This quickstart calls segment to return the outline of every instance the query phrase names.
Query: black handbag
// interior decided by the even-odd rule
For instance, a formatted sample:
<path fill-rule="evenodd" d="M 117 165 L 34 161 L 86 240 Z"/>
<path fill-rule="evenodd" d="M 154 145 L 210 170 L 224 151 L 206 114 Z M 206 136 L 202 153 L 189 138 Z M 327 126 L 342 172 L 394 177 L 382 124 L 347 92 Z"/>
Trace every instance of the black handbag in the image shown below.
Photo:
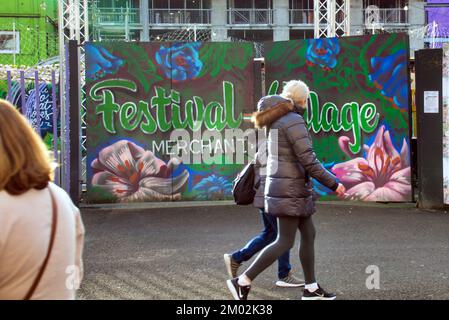
<path fill-rule="evenodd" d="M 260 180 L 255 184 L 255 165 L 254 160 L 245 166 L 242 171 L 238 174 L 233 183 L 232 193 L 234 198 L 235 203 L 238 205 L 245 205 L 252 204 L 257 190 L 258 185 L 260 185 Z"/>

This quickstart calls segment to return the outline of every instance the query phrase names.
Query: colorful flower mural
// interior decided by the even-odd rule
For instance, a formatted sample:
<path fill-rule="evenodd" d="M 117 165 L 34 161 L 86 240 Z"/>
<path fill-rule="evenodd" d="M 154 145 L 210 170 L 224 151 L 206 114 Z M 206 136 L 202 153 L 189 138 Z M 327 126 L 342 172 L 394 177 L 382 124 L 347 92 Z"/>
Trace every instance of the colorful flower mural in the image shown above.
<path fill-rule="evenodd" d="M 213 174 L 208 177 L 203 179 L 198 183 L 194 186 L 193 190 L 196 194 L 196 200 L 218 199 L 222 199 L 228 197 L 232 195 L 232 182 L 225 177 Z"/>
<path fill-rule="evenodd" d="M 203 62 L 199 58 L 199 54 L 198 50 L 202 44 L 195 42 L 193 43 L 177 43 L 167 47 L 163 45 L 160 48 L 155 57 L 157 63 L 163 71 L 166 77 L 176 81 L 182 81 L 196 78 L 199 74 L 203 66 Z"/>
<path fill-rule="evenodd" d="M 211 164 L 203 162 L 206 153 L 217 152 L 215 148 L 210 149 L 206 140 L 197 137 L 197 133 L 213 130 L 224 132 L 227 128 L 247 130 L 252 124 L 242 121 L 243 114 L 252 112 L 255 104 L 252 92 L 254 86 L 253 43 L 165 43 L 151 42 L 143 43 L 109 42 L 100 44 L 109 53 L 121 59 L 126 63 L 113 75 L 86 81 L 87 117 L 87 157 L 88 161 L 86 202 L 93 203 L 132 201 L 170 201 L 174 199 L 193 200 L 224 200 L 232 198 L 231 187 L 236 174 L 241 170 L 242 165 L 233 159 Z M 186 157 L 184 163 L 178 165 L 177 160 L 166 161 L 172 157 L 173 147 L 172 132 L 176 129 L 186 130 L 189 136 L 184 138 Z M 98 58 L 87 61 L 89 70 L 94 65 L 99 65 Z M 104 56 L 103 51 L 96 47 L 94 54 Z M 226 143 L 224 138 L 216 144 L 224 148 Z M 152 172 L 146 172 L 142 163 L 147 163 Z M 98 95 L 94 95 L 94 86 Z"/>
<path fill-rule="evenodd" d="M 264 48 L 265 68 L 271 71 L 266 73 L 267 86 L 298 78 L 305 81 L 311 90 L 309 108 L 305 118 L 317 156 L 328 164 L 333 164 L 329 169 L 334 172 L 346 187 L 348 191 L 347 199 L 370 201 L 412 201 L 411 173 L 408 148 L 409 134 L 408 78 L 407 61 L 408 40 L 406 34 L 380 34 L 326 39 L 295 40 L 282 42 L 266 43 Z M 318 183 L 314 183 L 315 191 L 325 200 L 337 199 L 335 195 Z M 270 93 L 280 93 L 280 85 L 278 90 Z"/>
<path fill-rule="evenodd" d="M 366 158 L 359 157 L 334 165 L 332 171 L 347 189 L 347 198 L 351 200 L 376 201 L 406 201 L 410 199 L 411 189 L 411 181 L 410 183 L 411 172 L 409 160 L 409 149 L 407 143 L 404 138 L 401 151 L 397 151 L 392 143 L 389 131 L 385 131 L 385 126 L 381 126 L 378 130 L 373 143 L 369 146 L 365 146 Z M 350 141 L 349 137 L 343 136 L 339 138 L 339 147 L 349 156 L 351 156 L 348 145 Z"/>
<path fill-rule="evenodd" d="M 150 151 L 144 149 L 132 142 L 125 140 L 121 140 L 99 151 L 97 158 L 92 162 L 91 166 L 93 170 L 92 186 L 99 187 L 116 196 L 119 202 L 180 200 L 181 196 L 181 192 L 190 177 L 186 169 L 175 177 L 171 174 L 180 163 L 179 159 L 173 157 L 167 164 L 159 159 Z"/>
<path fill-rule="evenodd" d="M 121 59 L 112 55 L 109 51 L 102 47 L 102 46 L 90 43 L 87 43 L 85 47 L 86 55 L 86 63 L 87 67 L 86 72 L 86 77 L 91 80 L 99 79 L 103 77 L 107 74 L 114 74 L 118 71 L 120 67 L 124 65 L 124 61 Z"/>
<path fill-rule="evenodd" d="M 340 52 L 340 46 L 337 38 L 323 38 L 319 39 L 314 39 L 309 42 L 306 54 L 306 61 L 307 65 L 312 66 L 317 65 L 323 68 L 329 70 L 335 67 L 337 63 L 337 56 Z"/>
<path fill-rule="evenodd" d="M 192 152 L 191 159 L 178 167 L 176 160 L 165 162 L 156 158 L 155 154 L 169 158 L 171 128 L 184 127 L 193 135 L 188 119 L 194 116 L 204 120 L 201 129 L 222 128 L 221 118 L 227 123 L 233 119 L 224 113 L 237 117 L 254 112 L 254 45 L 250 43 L 104 43 L 101 47 L 126 62 L 126 67 L 120 68 L 111 80 L 126 80 L 135 83 L 137 90 L 129 90 L 104 84 L 112 93 L 114 100 L 103 94 L 101 101 L 87 94 L 88 132 L 88 159 L 92 166 L 87 173 L 89 183 L 86 198 L 89 202 L 143 201 L 172 200 L 181 197 L 185 200 L 231 199 L 232 180 L 241 169 L 241 164 L 233 163 L 206 164 L 195 157 L 191 145 L 187 143 L 187 152 Z M 403 79 L 407 83 L 407 71 L 403 63 L 407 57 L 398 53 L 408 51 L 406 34 L 380 34 L 363 36 L 264 43 L 264 53 L 267 84 L 299 78 L 304 80 L 315 94 L 307 121 L 317 156 L 325 161 L 348 189 L 348 199 L 383 201 L 411 201 L 409 153 L 407 142 L 409 130 L 407 96 L 403 97 Z M 314 188 L 326 200 L 336 199 L 335 194 L 316 183 Z M 151 159 L 153 174 L 147 175 L 139 168 L 145 157 Z M 99 78 L 87 82 L 87 92 L 104 80 Z M 386 63 L 393 63 L 391 74 L 385 74 Z M 248 122 L 242 122 L 238 128 L 244 130 L 250 127 Z M 232 83 L 231 90 L 223 91 L 224 83 Z M 111 144 L 111 139 L 124 141 L 123 145 Z M 113 134 L 109 129 L 110 118 L 115 126 Z M 117 106 L 121 109 L 117 112 L 107 113 Z M 99 48 L 96 55 L 106 56 Z M 87 62 L 100 65 L 98 59 Z M 401 152 L 393 146 L 403 145 Z M 106 147 L 99 153 L 98 145 Z M 138 146 L 128 141 L 139 141 Z M 363 145 L 369 145 L 363 154 Z M 217 117 L 205 116 L 217 113 Z"/>
<path fill-rule="evenodd" d="M 407 106 L 408 88 L 406 56 L 406 50 L 400 50 L 393 54 L 383 57 L 375 57 L 371 58 L 371 65 L 373 72 L 369 74 L 369 78 L 381 91 L 384 96 L 388 97 L 400 108 L 406 108 Z"/>

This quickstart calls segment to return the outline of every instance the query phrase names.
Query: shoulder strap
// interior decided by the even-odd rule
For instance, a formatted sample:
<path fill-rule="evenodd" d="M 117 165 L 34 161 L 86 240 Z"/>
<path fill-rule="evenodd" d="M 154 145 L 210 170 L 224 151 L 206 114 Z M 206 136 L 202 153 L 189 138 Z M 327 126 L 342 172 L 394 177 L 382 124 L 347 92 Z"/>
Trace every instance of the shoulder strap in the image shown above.
<path fill-rule="evenodd" d="M 52 221 L 51 234 L 48 248 L 46 256 L 42 265 L 33 283 L 24 299 L 25 300 L 30 300 L 39 284 L 48 263 L 52 250 L 55 238 L 57 225 L 57 218 L 58 218 L 56 201 L 50 186 L 48 188 L 50 194 L 52 205 Z"/>

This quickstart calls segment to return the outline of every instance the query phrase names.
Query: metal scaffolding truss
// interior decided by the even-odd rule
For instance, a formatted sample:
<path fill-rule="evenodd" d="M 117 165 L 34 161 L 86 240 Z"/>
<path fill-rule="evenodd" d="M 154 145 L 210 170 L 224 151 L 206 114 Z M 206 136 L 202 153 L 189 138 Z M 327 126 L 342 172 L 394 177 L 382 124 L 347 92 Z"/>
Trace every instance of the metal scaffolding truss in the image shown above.
<path fill-rule="evenodd" d="M 350 0 L 314 0 L 314 34 L 315 38 L 327 37 L 346 36 L 350 34 Z"/>
<path fill-rule="evenodd" d="M 329 37 L 334 36 L 330 34 L 332 34 L 331 25 L 329 22 L 329 17 L 328 12 L 330 12 L 330 8 L 333 1 L 329 0 L 314 0 L 314 37 L 317 38 L 325 37 Z"/>
<path fill-rule="evenodd" d="M 335 36 L 349 36 L 350 34 L 350 0 L 343 0 L 341 1 L 334 1 L 335 3 L 335 21 L 334 19 L 333 24 L 335 27 Z"/>
<path fill-rule="evenodd" d="M 70 155 L 68 126 L 70 119 L 68 115 L 70 106 L 68 96 L 69 89 L 78 90 L 80 95 L 81 136 L 80 138 L 82 159 L 80 165 L 81 170 L 80 175 L 80 181 L 85 181 L 86 169 L 85 165 L 86 159 L 86 147 L 85 94 L 84 89 L 85 79 L 84 75 L 85 73 L 84 42 L 89 40 L 88 7 L 88 0 L 58 0 L 59 6 L 58 10 L 59 14 L 59 36 L 60 80 L 60 104 L 61 108 L 60 112 L 61 130 L 61 155 L 59 161 L 61 165 L 61 185 L 65 190 L 69 190 L 70 182 Z M 79 47 L 79 64 L 80 76 L 79 81 L 80 85 L 79 88 L 69 88 L 68 83 L 68 78 L 69 74 L 67 56 L 68 58 L 68 47 L 67 45 L 69 40 L 77 40 Z"/>

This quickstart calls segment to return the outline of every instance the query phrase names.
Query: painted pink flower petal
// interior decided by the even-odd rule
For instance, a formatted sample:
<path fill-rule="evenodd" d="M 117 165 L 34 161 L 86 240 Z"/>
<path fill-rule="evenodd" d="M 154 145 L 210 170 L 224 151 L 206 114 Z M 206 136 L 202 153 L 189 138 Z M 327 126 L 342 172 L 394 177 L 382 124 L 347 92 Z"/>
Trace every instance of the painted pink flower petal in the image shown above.
<path fill-rule="evenodd" d="M 404 137 L 402 147 L 400 153 L 400 155 L 402 167 L 406 167 L 410 166 L 410 161 L 409 148 L 405 138 Z"/>
<path fill-rule="evenodd" d="M 147 177 L 141 180 L 140 185 L 141 187 L 145 187 L 150 188 L 155 191 L 161 194 L 169 195 L 180 192 L 180 191 L 186 184 L 189 178 L 189 174 L 187 170 L 184 170 L 181 174 L 177 176 L 172 179 L 161 178 L 155 177 Z"/>
<path fill-rule="evenodd" d="M 411 193 L 411 186 L 412 185 L 399 182 L 391 181 L 384 185 L 384 188 L 387 188 L 397 193 L 402 195 L 402 200 L 391 200 L 394 201 L 405 201 L 409 200 L 409 196 Z"/>
<path fill-rule="evenodd" d="M 349 188 L 362 182 L 370 180 L 370 176 L 363 172 L 360 167 L 368 166 L 368 162 L 362 158 L 356 158 L 345 162 L 336 164 L 332 167 L 331 172 L 335 174 L 338 179 L 345 185 L 345 187 Z"/>
<path fill-rule="evenodd" d="M 384 155 L 385 151 L 383 136 L 385 128 L 384 126 L 381 126 L 378 130 L 375 138 L 374 141 L 370 147 L 366 158 L 369 164 L 376 172 L 380 171 L 379 165 L 381 165 L 379 156 L 379 152 L 383 153 Z M 376 166 L 376 159 L 377 161 L 377 169 Z"/>
<path fill-rule="evenodd" d="M 133 158 L 134 159 L 138 160 L 139 159 L 144 155 L 145 151 L 143 148 L 132 142 L 128 141 L 127 140 L 128 147 L 130 151 Z"/>
<path fill-rule="evenodd" d="M 368 145 L 364 144 L 363 146 L 363 150 L 367 153 L 365 154 L 368 154 L 369 150 L 370 149 Z"/>
<path fill-rule="evenodd" d="M 376 201 L 395 202 L 399 202 L 406 201 L 407 199 L 403 194 L 397 191 L 390 188 L 385 185 L 386 186 L 382 187 L 376 189 L 368 196 L 363 200 L 366 201 Z"/>
<path fill-rule="evenodd" d="M 128 178 L 135 172 L 134 168 L 135 168 L 136 161 L 133 156 L 131 149 L 135 152 L 134 144 L 131 142 L 125 140 L 121 140 L 101 150 L 98 157 L 99 160 L 102 165 L 105 166 L 108 171 L 113 173 L 119 177 Z"/>
<path fill-rule="evenodd" d="M 129 183 L 129 182 L 122 178 L 118 177 L 112 173 L 105 171 L 95 173 L 92 179 L 92 186 L 98 186 L 106 190 L 115 195 L 119 198 L 125 197 L 129 195 L 133 192 L 133 187 Z"/>
<path fill-rule="evenodd" d="M 139 187 L 139 189 L 135 192 L 130 195 L 125 197 L 121 199 L 121 202 L 135 202 L 156 201 L 169 201 L 173 200 L 174 195 L 170 195 L 162 194 L 156 191 L 151 188 L 149 188 L 142 186 L 144 187 Z"/>
<path fill-rule="evenodd" d="M 409 165 L 409 167 L 402 169 L 396 172 L 391 176 L 389 181 L 402 183 L 403 184 L 409 184 L 410 186 L 411 180 L 411 168 Z"/>
<path fill-rule="evenodd" d="M 107 171 L 107 167 L 101 164 L 97 157 L 92 161 L 91 166 L 92 170 L 93 168 L 93 172 L 94 174 L 101 171 Z"/>
<path fill-rule="evenodd" d="M 352 153 L 351 153 L 349 148 L 350 138 L 346 136 L 340 136 L 338 140 L 338 144 L 340 148 L 347 156 L 351 158 L 352 157 Z"/>
<path fill-rule="evenodd" d="M 171 173 L 170 169 L 165 162 L 154 156 L 154 154 L 150 151 L 145 151 L 141 158 L 137 161 L 136 165 L 136 169 L 139 173 L 141 178 L 148 177 L 170 178 Z"/>
<path fill-rule="evenodd" d="M 351 188 L 346 191 L 346 193 L 348 196 L 349 200 L 363 200 L 368 196 L 375 190 L 375 186 L 373 182 L 367 181 L 358 184 Z"/>
<path fill-rule="evenodd" d="M 374 147 L 378 147 L 382 149 L 384 149 L 384 144 L 383 146 L 384 141 L 383 137 L 385 132 L 385 127 L 383 124 L 378 130 L 374 141 L 372 145 L 371 144 L 371 148 Z"/>
<path fill-rule="evenodd" d="M 389 131 L 386 131 L 384 134 L 384 143 L 385 151 L 388 156 L 390 156 L 390 160 L 391 158 L 392 160 L 396 158 L 400 159 L 399 156 L 399 154 L 393 145 L 390 135 Z"/>

